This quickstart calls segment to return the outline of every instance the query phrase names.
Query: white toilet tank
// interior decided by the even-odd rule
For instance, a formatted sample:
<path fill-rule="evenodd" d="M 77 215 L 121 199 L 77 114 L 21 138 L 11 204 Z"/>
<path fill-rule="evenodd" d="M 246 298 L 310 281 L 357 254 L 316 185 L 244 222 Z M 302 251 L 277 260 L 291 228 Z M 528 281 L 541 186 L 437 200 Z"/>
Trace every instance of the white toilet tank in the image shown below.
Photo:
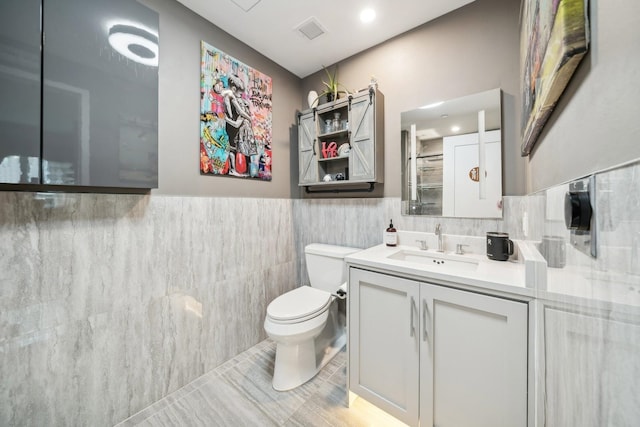
<path fill-rule="evenodd" d="M 339 286 L 347 280 L 346 266 L 344 262 L 344 256 L 362 250 L 355 248 L 315 243 L 305 246 L 305 256 L 307 268 L 311 286 L 329 292 L 335 292 Z"/>

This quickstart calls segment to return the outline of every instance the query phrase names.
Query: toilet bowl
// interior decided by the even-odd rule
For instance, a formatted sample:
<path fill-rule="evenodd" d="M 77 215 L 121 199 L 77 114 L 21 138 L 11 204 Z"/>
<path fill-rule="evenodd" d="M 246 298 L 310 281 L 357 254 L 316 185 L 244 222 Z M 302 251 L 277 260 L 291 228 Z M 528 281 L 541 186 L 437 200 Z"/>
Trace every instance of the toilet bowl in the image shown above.
<path fill-rule="evenodd" d="M 270 338 L 277 343 L 274 369 L 273 388 L 279 391 L 290 390 L 304 383 L 310 379 L 330 360 L 333 355 L 324 360 L 324 348 L 319 356 L 316 351 L 316 341 L 326 327 L 330 316 L 330 306 L 335 306 L 333 297 L 329 293 L 306 286 L 302 286 L 281 296 L 285 300 L 275 300 L 269 305 L 265 322 L 265 330 Z M 310 297 L 315 305 L 310 304 L 308 299 L 306 305 L 298 307 L 292 302 L 296 299 L 303 300 Z M 332 321 L 336 328 L 336 313 L 331 313 Z M 340 350 L 341 346 L 336 349 L 335 353 Z M 295 308 L 301 308 L 297 313 Z M 339 339 L 339 335 L 334 338 Z M 341 344 L 336 342 L 336 346 Z"/>
<path fill-rule="evenodd" d="M 265 330 L 269 337 L 276 342 L 276 357 L 274 367 L 273 386 L 275 390 L 281 391 L 290 390 L 303 384 L 315 376 L 341 349 L 346 343 L 346 332 L 344 316 L 339 314 L 337 300 L 333 294 L 341 287 L 345 290 L 346 270 L 343 257 L 360 249 L 317 244 L 311 244 L 304 249 L 311 286 L 301 286 L 278 297 L 269 304 L 264 324 Z"/>

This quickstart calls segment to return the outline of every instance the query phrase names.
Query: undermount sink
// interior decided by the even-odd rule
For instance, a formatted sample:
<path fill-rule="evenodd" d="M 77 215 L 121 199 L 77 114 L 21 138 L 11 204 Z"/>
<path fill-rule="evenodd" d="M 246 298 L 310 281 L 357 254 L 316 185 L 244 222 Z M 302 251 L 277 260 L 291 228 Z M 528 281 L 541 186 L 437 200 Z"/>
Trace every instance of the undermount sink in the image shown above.
<path fill-rule="evenodd" d="M 477 269 L 478 265 L 478 261 L 469 258 L 465 259 L 464 255 L 452 255 L 441 253 L 436 253 L 417 250 L 410 250 L 402 249 L 386 257 L 389 259 L 420 264 L 436 268 L 443 268 L 460 270 L 465 271 L 471 271 Z"/>

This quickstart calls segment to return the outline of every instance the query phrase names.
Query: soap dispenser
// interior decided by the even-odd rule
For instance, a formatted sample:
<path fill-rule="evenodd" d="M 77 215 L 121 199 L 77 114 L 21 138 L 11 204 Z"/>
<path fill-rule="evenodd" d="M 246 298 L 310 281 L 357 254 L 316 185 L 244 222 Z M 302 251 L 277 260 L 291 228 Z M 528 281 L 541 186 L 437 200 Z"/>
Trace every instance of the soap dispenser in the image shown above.
<path fill-rule="evenodd" d="M 389 226 L 386 230 L 385 235 L 385 244 L 388 246 L 392 246 L 392 247 L 397 245 L 397 231 L 393 224 L 391 219 L 390 222 Z"/>

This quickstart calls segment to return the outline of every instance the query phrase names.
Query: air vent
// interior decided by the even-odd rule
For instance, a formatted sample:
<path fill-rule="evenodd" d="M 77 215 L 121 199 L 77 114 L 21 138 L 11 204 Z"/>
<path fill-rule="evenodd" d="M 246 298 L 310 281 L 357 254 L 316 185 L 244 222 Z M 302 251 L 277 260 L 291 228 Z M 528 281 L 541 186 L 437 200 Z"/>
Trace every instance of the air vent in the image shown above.
<path fill-rule="evenodd" d="M 248 12 L 257 4 L 262 0 L 230 0 L 234 3 L 239 7 L 246 12 Z"/>
<path fill-rule="evenodd" d="M 296 27 L 295 29 L 308 39 L 312 40 L 325 33 L 326 31 L 318 21 L 315 17 L 311 17 Z"/>

